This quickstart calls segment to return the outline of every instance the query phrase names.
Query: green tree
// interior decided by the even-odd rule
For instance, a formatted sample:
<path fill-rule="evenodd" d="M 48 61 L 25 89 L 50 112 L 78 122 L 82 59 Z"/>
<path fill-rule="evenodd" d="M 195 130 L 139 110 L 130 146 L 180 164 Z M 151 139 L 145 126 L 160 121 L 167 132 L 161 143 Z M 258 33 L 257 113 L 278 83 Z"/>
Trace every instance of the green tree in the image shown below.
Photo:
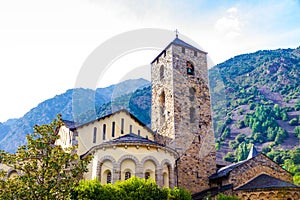
<path fill-rule="evenodd" d="M 296 126 L 298 127 L 295 127 L 294 131 L 296 136 L 300 139 L 300 126 Z"/>
<path fill-rule="evenodd" d="M 34 134 L 27 135 L 27 144 L 19 147 L 16 153 L 12 154 L 2 151 L 1 151 L 0 156 L 2 163 L 15 169 L 20 175 L 6 180 L 2 179 L 5 177 L 0 178 L 0 199 L 65 199 L 69 197 L 70 192 L 74 185 L 78 184 L 80 179 L 82 179 L 83 173 L 87 171 L 87 166 L 91 158 L 81 160 L 75 152 L 76 146 L 66 149 L 62 149 L 62 147 L 54 144 L 59 137 L 57 131 L 63 124 L 60 115 L 49 124 L 41 125 L 42 126 L 34 125 Z M 2 176 L 4 176 L 6 172 L 2 172 Z"/>
<path fill-rule="evenodd" d="M 223 161 L 224 159 L 225 161 L 233 163 L 236 162 L 236 159 L 234 155 L 230 152 L 229 152 L 223 157 Z"/>
<path fill-rule="evenodd" d="M 290 120 L 289 123 L 291 126 L 296 126 L 298 123 L 298 119 L 296 118 L 294 118 Z"/>

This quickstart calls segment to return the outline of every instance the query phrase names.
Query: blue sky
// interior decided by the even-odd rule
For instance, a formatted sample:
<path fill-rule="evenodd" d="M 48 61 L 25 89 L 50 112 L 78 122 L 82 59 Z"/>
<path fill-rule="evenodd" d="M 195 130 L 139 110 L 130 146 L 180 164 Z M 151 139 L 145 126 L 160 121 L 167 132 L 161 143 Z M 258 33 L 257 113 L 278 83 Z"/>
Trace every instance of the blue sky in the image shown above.
<path fill-rule="evenodd" d="M 141 28 L 163 28 L 171 31 L 177 28 L 179 32 L 192 39 L 208 52 L 211 59 L 215 64 L 222 62 L 238 54 L 249 53 L 262 49 L 295 48 L 300 45 L 300 1 L 293 0 L 253 1 L 221 1 L 217 0 L 181 1 L 172 0 L 160 1 L 117 0 L 113 1 L 89 0 L 55 0 L 49 1 L 31 0 L 0 1 L 0 82 L 1 86 L 0 123 L 10 118 L 20 117 L 40 102 L 61 93 L 70 88 L 74 87 L 76 78 L 84 61 L 95 48 L 105 41 L 120 33 Z M 133 54 L 116 62 L 116 66 L 121 66 L 126 69 L 133 65 L 145 65 L 150 63 L 152 57 L 158 52 L 146 52 L 137 59 Z M 108 85 L 119 80 L 109 77 L 98 86 Z"/>

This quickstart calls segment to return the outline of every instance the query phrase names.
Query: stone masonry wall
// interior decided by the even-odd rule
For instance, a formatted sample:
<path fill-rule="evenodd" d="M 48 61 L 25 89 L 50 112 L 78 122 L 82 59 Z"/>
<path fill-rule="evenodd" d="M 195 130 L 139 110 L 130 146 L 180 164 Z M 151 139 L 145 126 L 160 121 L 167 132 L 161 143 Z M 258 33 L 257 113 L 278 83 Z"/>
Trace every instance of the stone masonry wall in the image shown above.
<path fill-rule="evenodd" d="M 207 76 L 207 68 L 206 53 L 199 51 L 195 53 L 195 49 L 184 48 L 184 52 L 181 46 L 172 44 L 166 51 L 166 53 L 162 53 L 158 60 L 152 64 L 152 129 L 158 132 L 160 137 L 156 137 L 157 141 L 165 144 L 174 149 L 180 154 L 180 158 L 177 163 L 177 178 L 178 186 L 187 189 L 193 193 L 201 191 L 209 188 L 209 182 L 208 177 L 216 172 L 215 151 L 214 137 L 213 133 L 211 116 L 210 97 Z M 187 60 L 194 65 L 194 75 L 187 74 Z M 161 116 L 161 96 L 163 90 L 165 94 L 164 115 L 165 116 Z M 163 79 L 161 79 L 161 65 L 166 66 Z"/>
<path fill-rule="evenodd" d="M 234 169 L 230 174 L 228 179 L 228 183 L 224 183 L 224 185 L 227 184 L 232 183 L 235 189 L 243 185 L 251 180 L 261 174 L 266 174 L 290 183 L 293 183 L 292 175 L 278 165 L 262 154 L 259 155 L 246 162 L 240 166 Z"/>

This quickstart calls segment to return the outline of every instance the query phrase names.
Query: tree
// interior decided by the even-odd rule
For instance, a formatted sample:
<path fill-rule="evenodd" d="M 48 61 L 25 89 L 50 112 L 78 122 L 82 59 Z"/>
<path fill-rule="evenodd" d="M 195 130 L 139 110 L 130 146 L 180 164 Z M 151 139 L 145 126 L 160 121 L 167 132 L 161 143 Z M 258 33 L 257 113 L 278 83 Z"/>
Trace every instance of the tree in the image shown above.
<path fill-rule="evenodd" d="M 298 119 L 296 118 L 294 118 L 290 120 L 289 123 L 291 126 L 296 126 L 298 123 Z"/>
<path fill-rule="evenodd" d="M 39 126 L 37 125 L 34 126 L 34 133 L 27 135 L 27 144 L 19 147 L 16 153 L 12 154 L 2 151 L 1 151 L 0 156 L 2 163 L 16 170 L 19 175 L 15 177 L 4 180 L 5 172 L 2 172 L 2 178 L 0 178 L 0 198 L 5 199 L 67 199 L 73 187 L 78 184 L 80 179 L 82 179 L 83 173 L 87 171 L 87 166 L 91 158 L 87 158 L 82 161 L 75 152 L 76 146 L 66 149 L 62 149 L 62 147 L 54 144 L 59 137 L 57 133 L 59 129 L 63 124 L 60 115 L 56 118 L 49 124 Z"/>
<path fill-rule="evenodd" d="M 296 136 L 300 139 L 300 126 L 296 126 L 298 127 L 295 127 L 294 131 Z"/>

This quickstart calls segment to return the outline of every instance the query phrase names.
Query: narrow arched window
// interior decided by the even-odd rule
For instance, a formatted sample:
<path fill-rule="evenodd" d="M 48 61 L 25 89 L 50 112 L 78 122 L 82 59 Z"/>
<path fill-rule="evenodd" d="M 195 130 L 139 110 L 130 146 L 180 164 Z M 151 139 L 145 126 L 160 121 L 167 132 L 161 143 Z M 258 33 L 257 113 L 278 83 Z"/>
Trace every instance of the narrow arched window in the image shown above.
<path fill-rule="evenodd" d="M 129 179 L 130 177 L 131 179 L 131 173 L 127 171 L 126 173 L 125 171 L 125 180 Z"/>
<path fill-rule="evenodd" d="M 94 127 L 93 138 L 93 143 L 96 143 L 97 129 L 97 127 Z"/>
<path fill-rule="evenodd" d="M 112 122 L 112 137 L 115 137 L 115 122 Z"/>
<path fill-rule="evenodd" d="M 163 64 L 160 68 L 160 80 L 163 80 L 164 76 L 164 68 Z"/>
<path fill-rule="evenodd" d="M 146 172 L 145 175 L 145 179 L 149 179 L 150 177 L 150 172 Z"/>
<path fill-rule="evenodd" d="M 121 118 L 121 134 L 124 134 L 124 118 Z"/>
<path fill-rule="evenodd" d="M 190 89 L 189 87 L 189 91 L 190 95 L 189 98 L 192 102 L 193 100 L 194 102 L 195 96 L 196 91 L 195 88 L 191 87 Z"/>
<path fill-rule="evenodd" d="M 159 102 L 160 100 L 160 109 L 161 123 L 162 124 L 164 123 L 166 118 L 165 113 L 165 92 L 163 91 L 160 95 Z"/>
<path fill-rule="evenodd" d="M 191 123 L 195 122 L 195 108 L 191 107 L 190 110 L 190 121 Z"/>
<path fill-rule="evenodd" d="M 106 124 L 103 124 L 103 132 L 102 130 L 103 134 L 103 140 L 107 139 L 106 138 Z"/>
<path fill-rule="evenodd" d="M 111 183 L 111 172 L 108 172 L 107 175 L 106 179 L 107 177 L 107 184 Z"/>
<path fill-rule="evenodd" d="M 129 128 L 130 129 L 130 133 L 133 133 L 132 126 L 131 124 Z"/>
<path fill-rule="evenodd" d="M 186 64 L 187 74 L 190 75 L 194 75 L 194 68 L 193 64 L 189 61 L 187 61 Z"/>

